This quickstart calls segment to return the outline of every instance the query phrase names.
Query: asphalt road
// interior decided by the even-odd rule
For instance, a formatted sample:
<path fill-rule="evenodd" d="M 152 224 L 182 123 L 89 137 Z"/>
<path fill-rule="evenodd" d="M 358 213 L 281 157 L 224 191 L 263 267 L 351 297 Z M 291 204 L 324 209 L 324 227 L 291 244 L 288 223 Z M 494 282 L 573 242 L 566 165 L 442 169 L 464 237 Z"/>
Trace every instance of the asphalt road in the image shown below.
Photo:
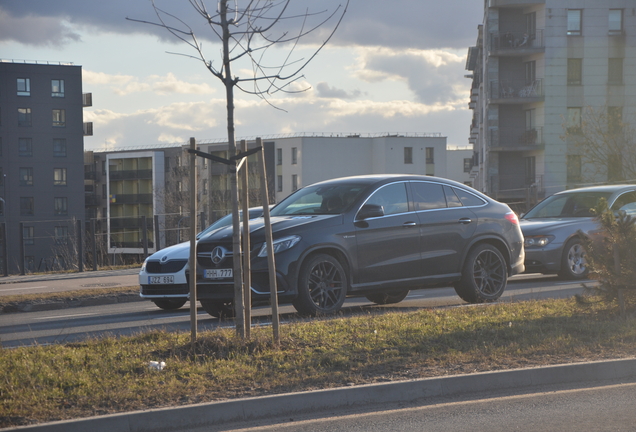
<path fill-rule="evenodd" d="M 0 338 L 3 347 L 11 347 L 23 345 L 59 343 L 77 341 L 106 334 L 119 335 L 127 335 L 154 329 L 189 332 L 190 327 L 189 303 L 177 311 L 165 311 L 158 308 L 150 301 L 134 302 L 23 313 L 0 314 Z M 349 298 L 342 309 L 345 314 L 366 313 L 369 309 L 378 310 L 411 310 L 424 307 L 467 306 L 455 293 L 452 287 L 412 291 L 404 301 L 394 305 L 384 306 L 377 306 L 362 298 Z M 517 301 L 543 298 L 568 297 L 583 291 L 580 283 L 564 282 L 552 277 L 522 275 L 511 279 L 501 301 Z M 233 327 L 233 320 L 223 321 L 213 318 L 199 308 L 197 316 L 197 326 L 200 331 L 211 330 L 220 327 Z M 256 307 L 252 313 L 254 325 L 269 325 L 271 321 L 271 309 L 267 307 Z M 281 305 L 281 323 L 300 319 L 291 305 Z M 67 288 L 76 283 L 79 287 L 93 281 L 89 279 L 65 280 Z M 42 282 L 33 282 L 36 288 Z"/>
<path fill-rule="evenodd" d="M 263 432 L 267 431 L 288 432 L 361 432 L 389 431 L 412 432 L 440 431 L 477 432 L 508 431 L 543 432 L 586 431 L 607 432 L 633 431 L 636 418 L 633 405 L 636 383 L 617 383 L 598 387 L 582 388 L 552 388 L 536 389 L 530 394 L 501 395 L 497 393 L 482 395 L 474 399 L 465 400 L 465 398 L 428 400 L 418 404 L 403 404 L 399 406 L 382 406 L 366 407 L 365 412 L 352 410 L 336 413 L 327 413 L 321 418 L 313 418 L 307 415 L 283 418 L 266 421 L 243 423 L 239 425 L 225 425 L 219 428 L 212 427 L 180 430 L 180 432 L 226 431 L 243 432 Z"/>

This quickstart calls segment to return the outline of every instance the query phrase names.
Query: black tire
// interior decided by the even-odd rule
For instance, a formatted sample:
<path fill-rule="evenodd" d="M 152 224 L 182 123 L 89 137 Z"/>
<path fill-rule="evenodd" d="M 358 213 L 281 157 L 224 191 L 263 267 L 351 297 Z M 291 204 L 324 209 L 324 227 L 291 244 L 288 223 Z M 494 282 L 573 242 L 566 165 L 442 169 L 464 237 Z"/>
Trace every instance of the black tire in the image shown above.
<path fill-rule="evenodd" d="M 379 305 L 394 304 L 400 302 L 406 298 L 410 291 L 407 289 L 399 291 L 384 292 L 372 293 L 365 296 L 368 300 L 374 303 Z"/>
<path fill-rule="evenodd" d="M 167 310 L 175 310 L 181 308 L 187 301 L 187 299 L 175 298 L 174 299 L 168 298 L 162 299 L 152 299 L 151 301 L 157 306 L 162 309 Z"/>
<path fill-rule="evenodd" d="M 302 265 L 299 276 L 297 298 L 293 301 L 293 305 L 300 314 L 310 316 L 334 314 L 340 309 L 346 298 L 348 284 L 346 271 L 336 258 L 326 254 L 319 254 L 310 258 Z"/>
<path fill-rule="evenodd" d="M 480 244 L 473 248 L 469 253 L 464 264 L 462 274 L 462 279 L 455 286 L 455 290 L 459 297 L 465 301 L 471 303 L 480 303 L 496 301 L 502 294 L 506 287 L 508 274 L 507 269 L 506 262 L 499 250 L 495 247 L 489 244 Z"/>
<path fill-rule="evenodd" d="M 589 270 L 585 256 L 586 252 L 581 240 L 577 238 L 572 238 L 564 245 L 561 263 L 561 268 L 559 272 L 560 278 L 569 280 L 586 279 L 588 275 Z"/>
<path fill-rule="evenodd" d="M 207 313 L 213 317 L 218 318 L 235 318 L 235 311 L 232 301 L 206 300 L 200 300 L 202 307 Z"/>

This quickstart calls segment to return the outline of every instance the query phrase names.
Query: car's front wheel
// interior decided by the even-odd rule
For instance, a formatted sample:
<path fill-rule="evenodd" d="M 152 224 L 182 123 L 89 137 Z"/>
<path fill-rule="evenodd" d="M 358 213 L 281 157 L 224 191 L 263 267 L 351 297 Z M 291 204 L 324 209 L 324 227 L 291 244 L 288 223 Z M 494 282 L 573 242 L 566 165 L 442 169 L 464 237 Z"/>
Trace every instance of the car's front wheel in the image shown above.
<path fill-rule="evenodd" d="M 319 254 L 310 258 L 302 265 L 299 276 L 297 297 L 292 304 L 299 313 L 311 316 L 332 314 L 337 312 L 345 301 L 348 285 L 346 272 L 338 260 L 331 255 Z"/>
<path fill-rule="evenodd" d="M 233 302 L 229 301 L 211 300 L 201 299 L 200 302 L 203 308 L 207 313 L 213 317 L 218 318 L 231 318 L 235 317 L 235 310 L 233 306 Z"/>
<path fill-rule="evenodd" d="M 464 264 L 461 280 L 455 286 L 455 290 L 459 297 L 470 303 L 480 303 L 496 301 L 502 295 L 507 283 L 507 269 L 505 260 L 500 252 L 495 246 L 488 244 L 480 244 L 470 251 Z"/>
<path fill-rule="evenodd" d="M 409 293 L 408 289 L 399 291 L 383 292 L 373 293 L 366 295 L 367 299 L 372 302 L 379 305 L 393 304 L 398 303 L 405 299 Z"/>
<path fill-rule="evenodd" d="M 152 302 L 157 306 L 162 309 L 167 310 L 175 310 L 180 308 L 186 303 L 187 299 L 182 299 L 153 299 Z"/>
<path fill-rule="evenodd" d="M 558 275 L 563 279 L 567 279 L 571 280 L 580 279 L 584 279 L 587 277 L 589 270 L 587 265 L 585 249 L 581 242 L 578 238 L 573 238 L 567 242 L 563 250 L 561 265 L 561 269 Z"/>

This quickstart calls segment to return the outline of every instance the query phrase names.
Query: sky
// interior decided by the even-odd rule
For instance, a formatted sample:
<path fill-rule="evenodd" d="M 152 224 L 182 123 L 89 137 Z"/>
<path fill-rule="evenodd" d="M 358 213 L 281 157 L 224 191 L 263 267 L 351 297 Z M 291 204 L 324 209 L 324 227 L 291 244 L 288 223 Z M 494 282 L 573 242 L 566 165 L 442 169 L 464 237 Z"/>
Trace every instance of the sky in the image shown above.
<path fill-rule="evenodd" d="M 278 44 L 267 50 L 253 50 L 268 76 L 287 60 L 287 74 L 310 60 L 284 91 L 272 92 L 261 97 L 235 89 L 235 135 L 237 139 L 296 134 L 371 134 L 394 133 L 409 134 L 442 133 L 449 146 L 467 147 L 472 114 L 468 107 L 471 80 L 464 78 L 467 50 L 476 43 L 478 25 L 483 21 L 483 0 L 349 0 L 300 0 L 292 0 L 282 19 L 266 35 L 272 38 L 293 35 L 326 22 L 294 43 Z M 94 136 L 85 137 L 85 150 L 106 150 L 183 144 L 193 137 L 200 141 L 227 141 L 227 117 L 225 87 L 210 71 L 195 49 L 160 26 L 151 0 L 0 0 L 0 59 L 33 62 L 62 62 L 82 66 L 83 93 L 92 93 L 94 106 L 84 109 L 84 121 L 93 122 Z M 179 31 L 191 29 L 200 45 L 204 59 L 216 69 L 221 63 L 221 43 L 204 18 L 197 14 L 188 0 L 155 0 L 154 5 L 166 14 L 159 14 L 168 26 Z M 232 65 L 233 76 L 243 79 L 253 78 L 253 68 L 244 55 Z M 316 56 L 312 56 L 333 30 L 346 6 L 346 10 L 334 34 Z M 213 15 L 218 1 L 197 0 Z M 240 85 L 251 92 L 255 85 L 247 81 Z M 254 38 L 252 48 L 262 47 L 262 39 Z M 248 0 L 236 0 L 230 3 L 241 8 Z M 268 14 L 269 18 L 279 10 L 274 8 Z M 305 22 L 298 19 L 307 13 Z"/>

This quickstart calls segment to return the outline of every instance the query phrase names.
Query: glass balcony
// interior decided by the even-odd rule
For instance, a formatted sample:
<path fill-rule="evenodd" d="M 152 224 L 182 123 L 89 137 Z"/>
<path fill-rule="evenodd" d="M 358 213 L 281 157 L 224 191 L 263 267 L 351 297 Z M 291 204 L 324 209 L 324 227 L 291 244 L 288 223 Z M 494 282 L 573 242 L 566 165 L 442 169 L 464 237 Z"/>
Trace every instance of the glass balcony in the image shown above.
<path fill-rule="evenodd" d="M 490 131 L 490 146 L 491 150 L 495 150 L 499 149 L 504 150 L 528 150 L 535 149 L 539 146 L 543 145 L 543 135 L 542 126 L 529 129 L 521 130 L 517 128 L 506 128 L 494 129 Z"/>
<path fill-rule="evenodd" d="M 499 56 L 523 56 L 540 52 L 544 52 L 545 48 L 543 29 L 538 29 L 533 33 L 504 31 L 498 32 L 493 32 L 489 34 L 489 51 L 490 55 Z"/>
<path fill-rule="evenodd" d="M 490 80 L 490 102 L 500 104 L 527 103 L 539 101 L 543 100 L 544 95 L 542 79 L 536 79 L 530 82 L 523 80 Z"/>

